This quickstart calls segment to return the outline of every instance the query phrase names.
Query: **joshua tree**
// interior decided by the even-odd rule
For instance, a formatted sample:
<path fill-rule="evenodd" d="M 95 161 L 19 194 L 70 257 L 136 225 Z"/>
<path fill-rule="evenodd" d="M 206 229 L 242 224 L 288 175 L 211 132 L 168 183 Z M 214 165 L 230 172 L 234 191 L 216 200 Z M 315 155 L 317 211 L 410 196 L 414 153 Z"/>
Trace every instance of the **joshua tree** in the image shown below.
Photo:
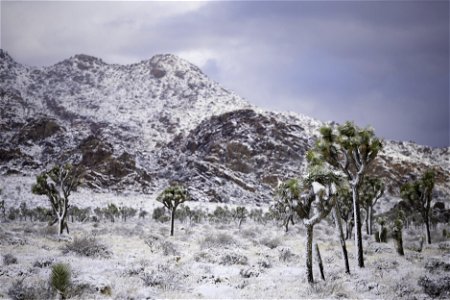
<path fill-rule="evenodd" d="M 363 246 L 362 241 L 359 190 L 363 178 L 369 164 L 375 159 L 382 147 L 382 143 L 375 135 L 373 129 L 362 129 L 358 127 L 353 123 L 348 121 L 342 125 L 338 126 L 336 131 L 330 127 L 325 126 L 320 129 L 321 136 L 316 143 L 315 148 L 309 152 L 307 157 L 311 164 L 321 164 L 325 162 L 342 171 L 346 176 L 352 192 L 353 208 L 355 227 L 355 232 L 356 256 L 359 267 L 364 267 Z"/>
<path fill-rule="evenodd" d="M 420 179 L 404 184 L 401 188 L 401 196 L 415 209 L 419 211 L 426 226 L 427 242 L 431 245 L 430 222 L 430 212 L 432 197 L 432 192 L 434 187 L 435 181 L 435 174 L 433 170 L 427 170 Z"/>
<path fill-rule="evenodd" d="M 105 217 L 110 219 L 112 221 L 110 222 L 115 222 L 115 218 L 119 216 L 120 213 L 119 210 L 115 204 L 111 203 L 107 205 L 107 207 L 103 209 L 103 213 Z"/>
<path fill-rule="evenodd" d="M 240 229 L 243 222 L 247 218 L 247 214 L 248 212 L 246 208 L 242 206 L 237 206 L 232 212 L 233 218 L 238 221 L 238 228 Z"/>
<path fill-rule="evenodd" d="M 378 178 L 365 176 L 363 180 L 360 188 L 360 192 L 361 202 L 363 206 L 366 211 L 366 232 L 368 235 L 372 235 L 373 209 L 378 200 L 384 193 L 384 184 L 382 180 Z"/>
<path fill-rule="evenodd" d="M 69 206 L 69 197 L 71 193 L 80 183 L 81 176 L 82 174 L 80 169 L 76 168 L 69 164 L 62 166 L 55 166 L 49 171 L 45 171 L 36 177 L 36 182 L 32 187 L 32 193 L 39 195 L 46 195 L 50 202 L 55 218 L 50 224 L 51 225 L 58 223 L 58 234 L 61 235 L 65 227 L 68 234 L 69 231 L 66 219 L 67 213 Z"/>
<path fill-rule="evenodd" d="M 392 227 L 394 239 L 395 239 L 397 248 L 397 253 L 402 256 L 404 256 L 403 243 L 402 235 L 402 231 L 404 223 L 403 221 L 404 217 L 404 213 L 400 210 L 398 213 L 397 218 L 396 218 Z"/>
<path fill-rule="evenodd" d="M 190 200 L 190 196 L 187 189 L 183 186 L 178 184 L 174 184 L 165 189 L 157 198 L 156 200 L 162 203 L 165 207 L 171 211 L 171 237 L 174 233 L 174 224 L 176 208 L 181 204 L 185 202 Z"/>
<path fill-rule="evenodd" d="M 309 174 L 301 183 L 295 179 L 290 179 L 283 183 L 278 188 L 278 193 L 280 197 L 279 201 L 283 201 L 284 205 L 290 207 L 298 216 L 301 219 L 307 230 L 306 247 L 306 276 L 309 283 L 314 283 L 312 264 L 313 227 L 328 215 L 335 203 L 334 193 L 336 192 L 335 184 L 338 180 L 338 177 L 332 173 L 318 173 Z"/>

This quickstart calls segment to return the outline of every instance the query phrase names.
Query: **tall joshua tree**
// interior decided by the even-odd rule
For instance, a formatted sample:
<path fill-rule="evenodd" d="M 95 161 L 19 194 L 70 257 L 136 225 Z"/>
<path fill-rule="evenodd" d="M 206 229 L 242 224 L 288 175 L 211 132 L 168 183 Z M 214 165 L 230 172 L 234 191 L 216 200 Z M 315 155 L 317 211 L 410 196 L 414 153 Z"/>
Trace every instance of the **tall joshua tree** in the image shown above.
<path fill-rule="evenodd" d="M 175 235 L 174 234 L 174 224 L 176 208 L 181 204 L 185 202 L 190 200 L 190 196 L 187 189 L 183 186 L 178 184 L 174 184 L 165 189 L 157 198 L 156 200 L 162 203 L 171 213 L 171 236 Z"/>
<path fill-rule="evenodd" d="M 338 177 L 331 173 L 312 173 L 300 183 L 297 179 L 290 179 L 283 183 L 278 188 L 278 193 L 282 202 L 298 215 L 307 230 L 306 247 L 306 276 L 309 283 L 314 283 L 312 257 L 313 233 L 314 226 L 328 215 L 335 203 L 335 199 L 334 194 L 336 190 L 334 183 Z"/>
<path fill-rule="evenodd" d="M 432 192 L 434 187 L 435 181 L 435 174 L 433 170 L 427 170 L 420 179 L 404 184 L 401 188 L 401 194 L 402 198 L 406 200 L 411 206 L 419 211 L 426 226 L 427 242 L 431 245 L 430 222 L 430 212 L 432 197 Z"/>
<path fill-rule="evenodd" d="M 313 164 L 326 162 L 332 166 L 342 171 L 346 176 L 352 192 L 353 208 L 355 227 L 355 233 L 356 255 L 359 267 L 364 267 L 363 246 L 362 241 L 359 190 L 362 181 L 368 166 L 377 156 L 382 147 L 382 143 L 375 135 L 373 130 L 369 128 L 361 129 L 352 122 L 348 121 L 336 129 L 326 126 L 320 129 L 321 135 L 317 141 L 315 146 L 308 154 L 308 160 Z"/>
<path fill-rule="evenodd" d="M 50 202 L 55 219 L 49 224 L 52 225 L 58 222 L 58 233 L 60 236 L 65 228 L 69 234 L 69 231 L 66 219 L 69 206 L 69 197 L 72 191 L 74 191 L 81 182 L 82 170 L 69 164 L 67 164 L 63 166 L 57 165 L 49 171 L 45 171 L 36 177 L 36 182 L 32 187 L 32 193 L 39 195 L 46 195 Z"/>
<path fill-rule="evenodd" d="M 370 177 L 366 176 L 363 180 L 360 189 L 361 202 L 363 206 L 366 211 L 366 232 L 368 235 L 372 235 L 373 215 L 373 208 L 377 202 L 379 198 L 381 198 L 384 193 L 385 186 L 382 180 L 378 178 L 374 177 Z"/>

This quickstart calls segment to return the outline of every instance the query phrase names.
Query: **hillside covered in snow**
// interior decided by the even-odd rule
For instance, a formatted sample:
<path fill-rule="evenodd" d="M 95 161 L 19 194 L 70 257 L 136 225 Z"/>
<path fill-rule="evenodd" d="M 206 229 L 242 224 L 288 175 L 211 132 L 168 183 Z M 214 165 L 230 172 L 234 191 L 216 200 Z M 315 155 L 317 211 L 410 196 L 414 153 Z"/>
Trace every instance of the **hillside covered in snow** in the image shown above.
<path fill-rule="evenodd" d="M 0 167 L 1 185 L 7 182 L 29 182 L 37 174 L 55 164 L 69 162 L 85 166 L 87 170 L 84 187 L 99 192 L 130 193 L 144 193 L 153 199 L 169 181 L 175 180 L 186 182 L 190 187 L 195 200 L 209 202 L 257 204 L 271 202 L 273 188 L 278 181 L 294 176 L 301 176 L 305 170 L 305 154 L 313 144 L 319 128 L 325 123 L 295 113 L 277 113 L 262 110 L 211 80 L 196 66 L 173 55 L 157 55 L 147 60 L 131 65 L 108 64 L 98 58 L 85 55 L 76 55 L 52 66 L 32 67 L 22 65 L 0 49 L 0 140 Z M 450 187 L 450 175 L 449 148 L 436 149 L 407 142 L 384 141 L 384 149 L 369 171 L 385 180 L 388 186 L 387 196 L 398 197 L 400 185 L 408 179 L 418 176 L 428 168 L 434 168 L 437 173 L 436 198 L 448 202 Z"/>

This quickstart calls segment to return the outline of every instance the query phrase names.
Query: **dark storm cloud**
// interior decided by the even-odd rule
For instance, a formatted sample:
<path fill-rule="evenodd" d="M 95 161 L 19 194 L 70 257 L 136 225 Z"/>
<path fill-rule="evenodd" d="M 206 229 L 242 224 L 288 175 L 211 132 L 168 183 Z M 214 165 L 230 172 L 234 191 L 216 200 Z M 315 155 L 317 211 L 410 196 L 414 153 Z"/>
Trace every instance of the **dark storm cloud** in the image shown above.
<path fill-rule="evenodd" d="M 227 87 L 246 97 L 250 102 L 270 109 L 296 111 L 324 120 L 342 121 L 350 119 L 363 126 L 372 124 L 378 134 L 386 138 L 408 140 L 435 146 L 449 146 L 449 3 L 445 1 L 371 2 L 354 1 L 346 2 L 275 2 L 210 2 L 206 3 L 102 2 L 45 3 L 37 8 L 23 2 L 15 11 L 2 3 L 2 45 L 13 54 L 17 53 L 29 64 L 49 63 L 72 55 L 79 51 L 99 56 L 110 62 L 129 63 L 148 58 L 157 53 L 175 53 L 198 64 L 207 74 Z M 28 24 L 17 23 L 17 14 L 29 18 Z M 16 18 L 3 18 L 9 9 Z"/>

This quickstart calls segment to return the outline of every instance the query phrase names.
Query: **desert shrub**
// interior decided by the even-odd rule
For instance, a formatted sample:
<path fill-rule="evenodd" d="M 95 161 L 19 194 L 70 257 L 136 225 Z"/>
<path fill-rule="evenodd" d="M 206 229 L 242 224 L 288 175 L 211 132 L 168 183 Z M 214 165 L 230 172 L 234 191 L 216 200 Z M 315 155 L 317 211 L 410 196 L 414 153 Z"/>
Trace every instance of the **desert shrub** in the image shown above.
<path fill-rule="evenodd" d="M 38 206 L 31 211 L 31 213 L 34 217 L 34 219 L 39 221 L 40 222 L 47 222 L 51 220 L 52 218 L 52 210 L 50 209 L 39 206 Z"/>
<path fill-rule="evenodd" d="M 54 261 L 54 259 L 52 258 L 42 258 L 37 260 L 33 263 L 33 267 L 40 268 L 42 268 L 50 266 Z"/>
<path fill-rule="evenodd" d="M 63 299 L 67 296 L 67 292 L 71 284 L 71 271 L 69 265 L 61 263 L 58 263 L 54 265 L 53 264 L 50 276 L 50 281 L 51 287 L 59 293 Z"/>
<path fill-rule="evenodd" d="M 264 269 L 271 268 L 272 265 L 268 257 L 263 257 L 258 259 L 257 264 L 261 269 Z"/>
<path fill-rule="evenodd" d="M 444 250 L 450 251 L 450 242 L 440 242 L 438 245 L 439 249 Z"/>
<path fill-rule="evenodd" d="M 260 236 L 261 232 L 258 227 L 253 226 L 255 227 L 246 228 L 241 230 L 239 233 L 243 238 L 249 239 L 253 239 L 257 237 L 258 236 Z"/>
<path fill-rule="evenodd" d="M 259 223 L 264 223 L 264 219 L 263 210 L 261 209 L 251 209 L 249 214 L 249 218 L 253 220 L 254 222 Z"/>
<path fill-rule="evenodd" d="M 16 264 L 17 262 L 17 258 L 11 254 L 8 253 L 8 254 L 3 255 L 3 264 L 6 265 Z"/>
<path fill-rule="evenodd" d="M 115 204 L 111 203 L 107 205 L 107 207 L 102 209 L 103 214 L 106 218 L 110 219 L 111 222 L 115 222 L 115 218 L 119 216 L 120 213 L 119 210 Z"/>
<path fill-rule="evenodd" d="M 161 245 L 162 238 L 161 236 L 153 234 L 150 234 L 145 240 L 144 242 L 150 247 L 152 253 L 158 250 L 160 243 Z"/>
<path fill-rule="evenodd" d="M 275 249 L 276 248 L 281 244 L 281 240 L 277 237 L 264 237 L 260 240 L 260 244 L 265 246 L 271 249 Z"/>
<path fill-rule="evenodd" d="M 235 239 L 230 235 L 225 233 L 219 233 L 215 234 L 209 234 L 200 242 L 201 249 L 209 248 L 224 247 L 228 247 L 237 245 L 237 243 Z"/>
<path fill-rule="evenodd" d="M 16 300 L 27 300 L 44 299 L 48 299 L 53 298 L 53 294 L 46 283 L 43 282 L 39 284 L 35 284 L 30 286 L 24 284 L 24 278 L 20 278 L 13 282 L 9 288 L 7 294 L 11 299 Z"/>
<path fill-rule="evenodd" d="M 419 279 L 418 283 L 423 289 L 425 293 L 433 298 L 439 297 L 445 299 L 450 297 L 450 275 L 445 275 L 441 277 L 432 278 L 426 275 Z"/>
<path fill-rule="evenodd" d="M 257 270 L 251 267 L 249 268 L 241 269 L 240 272 L 241 277 L 246 278 L 257 277 L 261 274 Z"/>
<path fill-rule="evenodd" d="M 172 270 L 169 266 L 159 264 L 157 270 L 153 270 L 145 273 L 140 277 L 143 281 L 145 286 L 158 287 L 166 291 L 170 290 L 174 290 L 179 284 L 179 278 L 176 271 Z"/>
<path fill-rule="evenodd" d="M 160 248 L 162 249 L 163 255 L 167 256 L 172 255 L 177 255 L 178 253 L 178 252 L 175 247 L 175 246 L 172 242 L 168 241 L 165 241 L 160 244 Z"/>
<path fill-rule="evenodd" d="M 62 250 L 64 254 L 71 252 L 82 256 L 93 257 L 97 257 L 108 258 L 111 254 L 109 250 L 108 250 L 106 246 L 100 243 L 94 238 L 83 237 L 81 238 L 76 237 L 73 241 L 68 243 L 64 246 Z"/>
<path fill-rule="evenodd" d="M 219 264 L 224 265 L 235 265 L 237 264 L 242 265 L 246 265 L 248 262 L 248 258 L 245 256 L 241 254 L 234 252 L 230 252 L 223 254 L 220 258 Z"/>
<path fill-rule="evenodd" d="M 141 218 L 144 219 L 145 219 L 145 218 L 148 214 L 149 213 L 145 210 L 141 209 L 139 212 L 139 216 L 138 216 L 141 220 Z"/>
<path fill-rule="evenodd" d="M 135 216 L 137 212 L 137 210 L 131 207 L 128 207 L 124 206 L 119 209 L 119 212 L 123 221 L 125 221 L 128 219 L 126 218 L 131 218 Z"/>
<path fill-rule="evenodd" d="M 162 222 L 166 222 L 170 221 L 170 217 L 167 213 L 165 208 L 163 207 L 158 207 L 154 209 L 152 214 L 152 218 L 157 221 Z"/>
<path fill-rule="evenodd" d="M 16 219 L 18 216 L 20 212 L 21 211 L 17 208 L 15 208 L 11 207 L 11 209 L 10 207 L 7 214 L 7 218 L 12 221 Z"/>
<path fill-rule="evenodd" d="M 342 292 L 343 287 L 341 283 L 340 282 L 332 281 L 320 281 L 312 285 L 308 285 L 307 290 L 307 295 L 311 295 L 310 296 L 314 295 L 314 298 L 322 299 L 341 298 L 349 298 L 349 296 L 348 296 Z"/>
<path fill-rule="evenodd" d="M 221 207 L 222 206 L 217 206 L 216 208 L 210 216 L 209 215 L 210 221 L 217 223 L 230 223 L 230 222 L 232 218 L 232 213 L 228 208 L 227 206 Z"/>
<path fill-rule="evenodd" d="M 446 272 L 450 272 L 450 262 L 446 262 L 441 260 L 435 259 L 431 259 L 427 261 L 425 265 L 425 269 L 432 273 L 433 272 L 442 271 Z"/>
<path fill-rule="evenodd" d="M 279 249 L 279 261 L 284 262 L 288 262 L 292 261 L 296 254 L 292 253 L 291 249 L 287 247 L 282 247 L 284 248 Z"/>

